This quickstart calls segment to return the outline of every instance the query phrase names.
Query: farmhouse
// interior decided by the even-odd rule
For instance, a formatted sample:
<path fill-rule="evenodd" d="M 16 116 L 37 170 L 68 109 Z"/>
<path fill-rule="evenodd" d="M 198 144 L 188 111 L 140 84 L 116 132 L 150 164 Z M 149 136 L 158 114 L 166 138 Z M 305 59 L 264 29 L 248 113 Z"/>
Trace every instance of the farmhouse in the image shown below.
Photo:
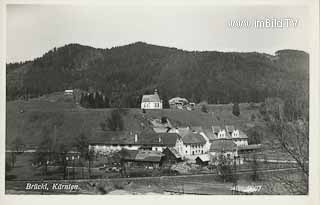
<path fill-rule="evenodd" d="M 210 160 L 210 158 L 208 154 L 204 154 L 206 155 L 200 155 L 195 159 L 196 163 L 197 164 L 203 166 L 205 166 L 209 164 Z"/>
<path fill-rule="evenodd" d="M 128 132 L 124 131 L 122 132 L 104 131 L 95 131 L 90 139 L 89 144 L 89 149 L 90 149 L 97 153 L 106 154 L 110 152 L 116 151 L 120 151 L 121 149 L 134 150 L 138 150 L 140 149 L 145 150 L 149 150 L 162 152 L 165 148 L 170 147 L 176 147 L 177 143 L 181 137 L 176 133 L 166 133 L 144 132 Z"/>
<path fill-rule="evenodd" d="M 182 161 L 182 157 L 176 149 L 171 147 L 167 147 L 162 153 L 165 155 L 164 158 L 164 162 L 171 164 L 174 163 L 180 162 Z"/>
<path fill-rule="evenodd" d="M 124 166 L 127 168 L 132 167 L 143 166 L 155 168 L 159 168 L 161 166 L 163 157 L 165 155 L 161 153 L 162 152 L 147 150 L 124 150 L 124 154 L 121 155 L 121 158 L 124 162 Z"/>
<path fill-rule="evenodd" d="M 187 105 L 189 103 L 187 99 L 186 98 L 176 97 L 169 100 L 170 109 L 171 108 L 177 108 L 182 109 L 184 105 Z"/>
<path fill-rule="evenodd" d="M 207 137 L 209 140 L 211 142 L 218 139 L 225 139 L 233 141 L 237 146 L 247 146 L 248 144 L 248 137 L 245 133 L 238 129 L 235 129 L 234 126 L 227 125 L 225 128 L 221 128 L 220 126 L 213 126 L 212 125 L 211 130 L 205 130 L 204 132 Z"/>
<path fill-rule="evenodd" d="M 143 95 L 141 103 L 141 109 L 161 109 L 163 108 L 162 101 L 159 96 L 156 88 L 153 95 Z"/>

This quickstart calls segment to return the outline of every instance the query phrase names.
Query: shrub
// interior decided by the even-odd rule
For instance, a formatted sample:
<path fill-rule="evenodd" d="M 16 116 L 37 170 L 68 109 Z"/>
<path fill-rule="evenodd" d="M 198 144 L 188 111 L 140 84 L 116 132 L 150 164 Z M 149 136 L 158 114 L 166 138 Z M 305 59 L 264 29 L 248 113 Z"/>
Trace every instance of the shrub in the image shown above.
<path fill-rule="evenodd" d="M 232 114 L 238 117 L 239 115 L 240 117 L 240 110 L 239 103 L 234 103 L 233 105 Z"/>

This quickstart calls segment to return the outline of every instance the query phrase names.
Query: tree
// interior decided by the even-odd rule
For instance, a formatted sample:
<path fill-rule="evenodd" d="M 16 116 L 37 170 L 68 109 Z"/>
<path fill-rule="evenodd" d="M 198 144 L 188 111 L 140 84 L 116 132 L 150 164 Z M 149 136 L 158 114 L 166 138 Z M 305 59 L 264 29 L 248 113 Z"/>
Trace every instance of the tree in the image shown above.
<path fill-rule="evenodd" d="M 119 130 L 123 130 L 124 128 L 123 120 L 120 112 L 120 109 L 114 109 L 111 111 L 111 115 L 107 120 L 107 125 L 110 130 L 115 131 Z"/>
<path fill-rule="evenodd" d="M 161 118 L 161 123 L 164 124 L 168 122 L 168 121 L 167 117 L 163 116 Z"/>
<path fill-rule="evenodd" d="M 207 107 L 204 103 L 201 107 L 201 111 L 207 113 L 208 111 Z"/>
<path fill-rule="evenodd" d="M 226 158 L 222 153 L 217 159 L 218 164 L 217 167 L 218 173 L 221 179 L 225 182 L 234 182 L 236 179 L 236 177 L 233 171 L 232 163 L 230 159 Z"/>
<path fill-rule="evenodd" d="M 99 124 L 101 129 L 104 131 L 106 131 L 106 123 L 104 122 L 100 122 L 100 124 Z"/>
<path fill-rule="evenodd" d="M 248 137 L 248 144 L 261 144 L 263 134 L 261 130 L 263 128 L 259 127 L 254 127 L 252 128 L 247 131 Z"/>
<path fill-rule="evenodd" d="M 240 110 L 239 103 L 234 103 L 233 106 L 232 110 L 232 114 L 238 117 L 240 116 Z"/>
<path fill-rule="evenodd" d="M 86 155 L 86 159 L 88 162 L 88 168 L 89 178 L 91 178 L 91 171 L 92 163 L 94 159 L 95 155 L 94 151 L 92 149 L 88 149 L 88 151 Z"/>
<path fill-rule="evenodd" d="M 79 153 L 80 153 L 81 157 L 85 158 L 86 153 L 87 155 L 89 145 L 89 141 L 85 134 L 83 133 L 81 133 L 75 140 L 75 146 L 76 146 Z"/>
<path fill-rule="evenodd" d="M 304 106 L 309 104 L 299 98 L 289 98 L 291 99 L 285 99 L 284 102 L 278 101 L 278 103 L 269 106 L 269 102 L 265 102 L 264 106 L 273 108 L 265 112 L 266 114 L 267 125 L 270 130 L 275 136 L 273 149 L 282 151 L 288 154 L 296 163 L 299 169 L 298 173 L 297 173 L 299 177 L 291 177 L 290 175 L 274 176 L 273 175 L 272 179 L 279 182 L 279 184 L 283 184 L 285 189 L 290 193 L 297 194 L 308 194 L 309 158 L 309 131 L 308 129 L 309 125 L 308 116 L 307 112 L 302 111 L 301 108 L 305 108 Z M 295 103 L 292 103 L 293 107 L 289 110 L 285 107 L 287 100 Z M 292 114 L 290 110 L 293 112 Z"/>
<path fill-rule="evenodd" d="M 257 173 L 258 169 L 258 163 L 256 154 L 253 155 L 253 161 L 252 159 L 251 165 L 252 173 L 251 178 L 253 181 L 257 181 L 259 178 L 258 171 Z"/>

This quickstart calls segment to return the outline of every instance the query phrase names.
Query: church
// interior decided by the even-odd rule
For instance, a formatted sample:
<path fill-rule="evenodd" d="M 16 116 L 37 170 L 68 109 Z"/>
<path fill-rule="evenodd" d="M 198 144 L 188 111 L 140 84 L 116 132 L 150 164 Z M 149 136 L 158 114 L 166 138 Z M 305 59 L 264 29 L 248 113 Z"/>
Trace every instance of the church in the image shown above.
<path fill-rule="evenodd" d="M 158 94 L 157 89 L 155 89 L 154 94 L 150 95 L 143 95 L 141 103 L 141 109 L 161 109 L 163 108 L 163 104 L 161 99 L 160 98 Z"/>

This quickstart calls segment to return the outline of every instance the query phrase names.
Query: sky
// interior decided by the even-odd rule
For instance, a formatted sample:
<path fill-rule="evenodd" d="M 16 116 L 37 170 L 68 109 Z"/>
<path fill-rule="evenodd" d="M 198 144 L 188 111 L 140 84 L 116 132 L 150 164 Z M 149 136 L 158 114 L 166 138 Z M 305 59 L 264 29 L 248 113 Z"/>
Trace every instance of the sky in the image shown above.
<path fill-rule="evenodd" d="M 263 52 L 271 54 L 278 50 L 285 49 L 294 49 L 310 51 L 311 43 L 309 38 L 311 26 L 310 13 L 309 7 L 297 6 L 268 6 L 264 5 L 248 6 L 188 5 L 184 6 L 179 5 L 115 5 L 23 5 L 7 5 L 7 51 L 6 63 L 30 60 L 39 57 L 52 48 L 59 47 L 72 43 L 77 43 L 98 48 L 109 48 L 129 44 L 134 42 L 141 41 L 152 44 L 178 48 L 186 50 L 209 51 Z M 254 20 L 276 19 L 281 20 L 286 18 L 290 18 L 298 21 L 297 25 L 284 28 L 254 28 Z M 243 21 L 245 20 L 251 24 L 247 27 L 235 27 L 229 25 L 231 21 Z"/>

